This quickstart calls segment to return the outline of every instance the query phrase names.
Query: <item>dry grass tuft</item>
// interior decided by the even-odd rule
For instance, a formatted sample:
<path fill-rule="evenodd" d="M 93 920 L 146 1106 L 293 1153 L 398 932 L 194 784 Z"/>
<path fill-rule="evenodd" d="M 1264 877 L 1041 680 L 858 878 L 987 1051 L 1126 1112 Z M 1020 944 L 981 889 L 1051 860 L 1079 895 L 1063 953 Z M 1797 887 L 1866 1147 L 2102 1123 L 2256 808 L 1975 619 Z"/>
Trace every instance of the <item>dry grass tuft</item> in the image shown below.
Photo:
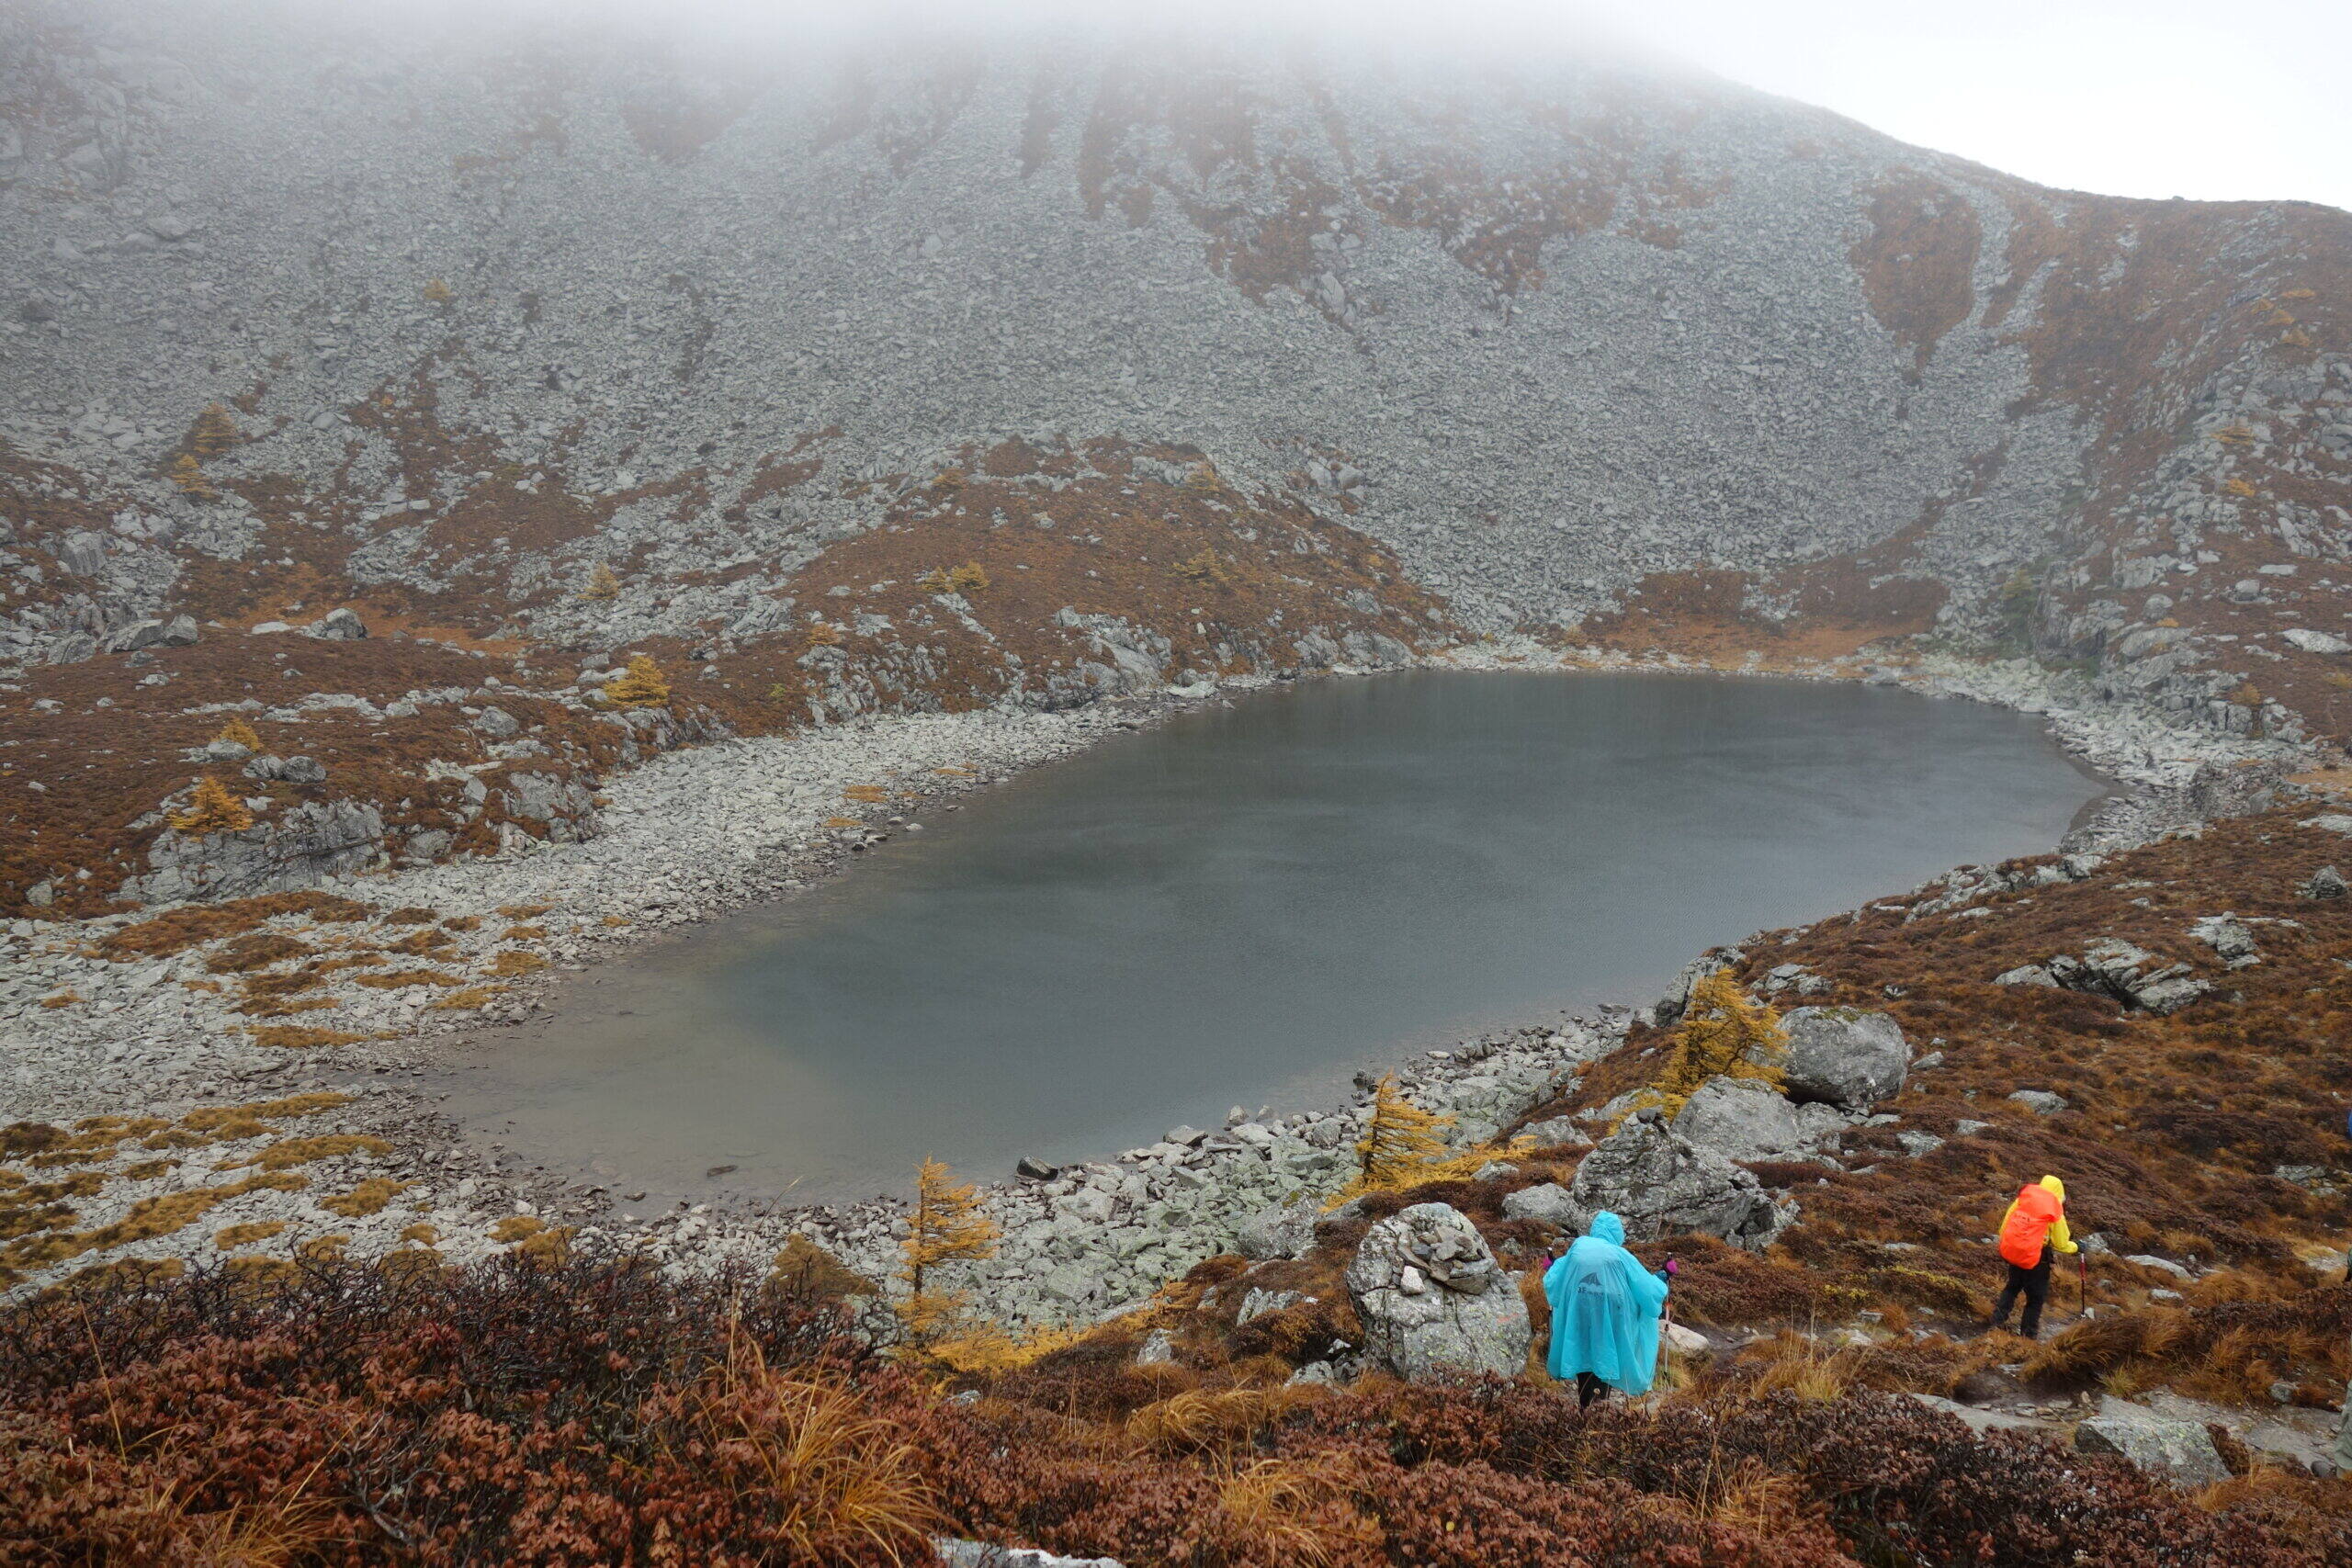
<path fill-rule="evenodd" d="M 1249 1552 L 1250 1560 L 1327 1568 L 1341 1561 L 1354 1562 L 1385 1541 L 1385 1531 L 1359 1507 L 1358 1495 L 1362 1483 L 1353 1466 L 1342 1457 L 1317 1461 L 1263 1459 L 1223 1475 L 1216 1485 L 1223 1535 L 1232 1545 Z"/>

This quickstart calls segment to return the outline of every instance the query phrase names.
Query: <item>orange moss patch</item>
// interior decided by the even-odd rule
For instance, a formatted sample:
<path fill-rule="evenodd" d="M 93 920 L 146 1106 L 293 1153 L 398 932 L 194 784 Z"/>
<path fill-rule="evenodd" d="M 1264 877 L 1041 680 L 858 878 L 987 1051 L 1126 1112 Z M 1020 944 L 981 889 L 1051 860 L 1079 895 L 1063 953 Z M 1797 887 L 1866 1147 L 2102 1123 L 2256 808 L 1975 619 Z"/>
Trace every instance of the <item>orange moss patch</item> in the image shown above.
<path fill-rule="evenodd" d="M 356 976 L 356 984 L 372 988 L 392 990 L 425 986 L 447 987 L 462 987 L 469 982 L 463 976 L 428 969 L 407 969 Z"/>
<path fill-rule="evenodd" d="M 288 1227 L 288 1221 L 268 1221 L 242 1224 L 225 1227 L 215 1235 L 215 1247 L 222 1251 L 232 1251 L 254 1245 L 278 1235 Z"/>
<path fill-rule="evenodd" d="M 350 1192 L 320 1200 L 320 1206 L 326 1211 L 345 1217 L 364 1217 L 379 1213 L 401 1192 L 408 1190 L 414 1184 L 384 1178 L 369 1178 L 363 1180 Z"/>
<path fill-rule="evenodd" d="M 250 1032 L 256 1043 L 266 1046 L 290 1049 L 305 1049 L 335 1046 L 359 1043 L 368 1037 L 364 1034 L 313 1026 L 297 1025 L 257 1025 Z"/>
<path fill-rule="evenodd" d="M 256 1167 L 267 1171 L 283 1171 L 317 1161 L 359 1155 L 379 1156 L 391 1153 L 392 1145 L 373 1135 L 339 1134 L 282 1139 L 248 1158 L 217 1168 L 223 1170 Z"/>

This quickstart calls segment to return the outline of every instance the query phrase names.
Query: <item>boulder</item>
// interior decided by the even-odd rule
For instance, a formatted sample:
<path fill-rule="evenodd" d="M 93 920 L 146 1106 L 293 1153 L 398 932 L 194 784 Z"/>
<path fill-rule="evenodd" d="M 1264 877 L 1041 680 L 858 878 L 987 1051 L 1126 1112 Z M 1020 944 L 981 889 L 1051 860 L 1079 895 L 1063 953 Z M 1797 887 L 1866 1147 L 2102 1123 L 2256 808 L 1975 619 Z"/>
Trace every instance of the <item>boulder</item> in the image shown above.
<path fill-rule="evenodd" d="M 1693 1093 L 1671 1123 L 1673 1132 L 1731 1160 L 1796 1158 L 1810 1151 L 1827 1130 L 1805 1118 L 1780 1091 L 1762 1080 L 1718 1076 L 1706 1081 Z M 1840 1132 L 1845 1124 L 1833 1111 L 1828 1117 Z"/>
<path fill-rule="evenodd" d="M 965 1539 L 941 1538 L 935 1541 L 940 1568 L 1121 1568 L 1121 1564 L 1110 1558 L 1079 1559 L 1057 1555 L 1032 1549 L 1008 1548 Z"/>
<path fill-rule="evenodd" d="M 164 644 L 167 634 L 167 624 L 158 617 L 135 621 L 109 634 L 100 646 L 108 652 L 128 652 Z"/>
<path fill-rule="evenodd" d="M 1582 1142 L 1582 1134 L 1575 1120 L 1568 1116 L 1557 1116 L 1526 1125 L 1521 1130 L 1521 1134 L 1532 1139 L 1538 1147 Z"/>
<path fill-rule="evenodd" d="M 1245 1294 L 1237 1314 L 1236 1323 L 1237 1328 L 1260 1317 L 1280 1312 L 1306 1299 L 1302 1292 L 1288 1290 L 1274 1290 L 1253 1286 Z"/>
<path fill-rule="evenodd" d="M 2212 990 L 2210 982 L 2192 977 L 2188 964 L 2168 964 L 2139 946 L 2118 938 L 2099 938 L 2087 944 L 2081 959 L 2060 953 L 2043 964 L 2056 987 L 2112 998 L 2126 1006 L 2158 1014 L 2170 1014 Z"/>
<path fill-rule="evenodd" d="M 1501 1205 L 1504 1215 L 1511 1219 L 1532 1219 L 1573 1234 L 1581 1235 L 1590 1217 L 1577 1205 L 1566 1189 L 1548 1181 L 1504 1195 Z"/>
<path fill-rule="evenodd" d="M 493 705 L 484 708 L 472 721 L 472 728 L 480 733 L 492 739 L 503 739 L 511 738 L 522 730 L 521 723 L 503 708 Z"/>
<path fill-rule="evenodd" d="M 2053 1115 L 2067 1110 L 2070 1102 L 2064 1096 L 2052 1091 L 2034 1089 L 2019 1089 L 2006 1097 L 2039 1115 Z"/>
<path fill-rule="evenodd" d="M 1423 1202 L 1372 1225 L 1347 1269 L 1346 1285 L 1364 1330 L 1367 1352 L 1377 1363 L 1408 1381 L 1425 1381 L 1446 1374 L 1515 1376 L 1521 1371 L 1532 1338 L 1527 1313 L 1512 1278 L 1502 1270 L 1472 1221 L 1448 1204 Z"/>
<path fill-rule="evenodd" d="M 2346 880 L 2336 867 L 2330 865 L 2322 868 L 2298 888 L 2299 897 L 2320 900 L 2344 899 L 2352 888 L 2348 888 Z"/>
<path fill-rule="evenodd" d="M 2248 967 L 2261 961 L 2252 931 L 2233 914 L 2226 912 L 2221 915 L 2203 917 L 2189 926 L 2189 934 L 2209 947 L 2232 968 Z"/>
<path fill-rule="evenodd" d="M 1747 1249 L 1762 1250 L 1794 1219 L 1793 1208 L 1775 1203 L 1755 1176 L 1713 1150 L 1702 1148 L 1673 1132 L 1655 1108 L 1638 1111 L 1583 1159 L 1568 1191 L 1586 1212 L 1611 1211 L 1621 1216 L 1630 1239 L 1639 1241 L 1679 1232 L 1711 1234 Z"/>
<path fill-rule="evenodd" d="M 1691 995 L 1700 981 L 1739 964 L 1744 955 L 1740 949 L 1734 947 L 1712 948 L 1684 965 L 1669 987 L 1665 996 L 1652 1008 L 1650 1016 L 1655 1027 L 1663 1029 L 1678 1021 L 1686 1010 Z"/>
<path fill-rule="evenodd" d="M 1910 1052 L 1898 1022 L 1886 1012 L 1838 1007 L 1806 1007 L 1791 1010 L 1781 1021 L 1789 1035 L 1785 1084 L 1794 1098 L 1829 1102 L 1850 1109 L 1866 1111 L 1900 1092 L 1908 1068 Z"/>
<path fill-rule="evenodd" d="M 2118 1454 L 2142 1471 L 2188 1489 L 2200 1487 L 2227 1480 L 2229 1472 L 2206 1429 L 2196 1423 L 2134 1412 L 2104 1412 L 2076 1427 L 2075 1446 L 2085 1452 Z"/>
<path fill-rule="evenodd" d="M 303 635 L 324 640 L 359 640 L 368 637 L 368 629 L 358 615 L 347 607 L 339 607 L 301 628 Z"/>
<path fill-rule="evenodd" d="M 1297 1258 L 1312 1247 L 1316 1224 L 1320 1215 L 1320 1206 L 1310 1200 L 1286 1205 L 1277 1205 L 1258 1211 L 1242 1221 L 1237 1230 L 1236 1251 L 1254 1261 Z"/>

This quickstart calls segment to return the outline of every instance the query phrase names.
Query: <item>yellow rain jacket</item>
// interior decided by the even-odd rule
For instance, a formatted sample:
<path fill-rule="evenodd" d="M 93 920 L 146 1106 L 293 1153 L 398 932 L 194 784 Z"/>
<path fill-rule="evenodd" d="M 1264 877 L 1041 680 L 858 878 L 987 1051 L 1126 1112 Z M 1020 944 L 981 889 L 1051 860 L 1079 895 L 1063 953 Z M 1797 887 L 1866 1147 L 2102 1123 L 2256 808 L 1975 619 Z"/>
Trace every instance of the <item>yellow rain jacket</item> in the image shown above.
<path fill-rule="evenodd" d="M 2002 1256 L 2021 1268 L 2030 1268 L 2039 1259 L 2044 1239 L 2057 1254 L 2072 1254 L 2079 1250 L 2071 1236 L 2063 1211 L 2065 1194 L 2062 1181 L 2054 1176 L 2044 1176 L 2037 1185 L 2023 1189 L 2006 1212 L 1998 1233 Z"/>

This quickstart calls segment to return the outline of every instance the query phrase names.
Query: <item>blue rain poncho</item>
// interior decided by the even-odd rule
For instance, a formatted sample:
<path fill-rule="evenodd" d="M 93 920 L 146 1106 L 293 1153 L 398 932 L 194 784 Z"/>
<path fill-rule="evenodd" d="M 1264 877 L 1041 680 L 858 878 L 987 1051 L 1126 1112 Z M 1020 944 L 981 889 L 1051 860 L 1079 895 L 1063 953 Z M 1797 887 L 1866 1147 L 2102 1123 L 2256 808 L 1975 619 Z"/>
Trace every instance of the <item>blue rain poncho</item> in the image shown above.
<path fill-rule="evenodd" d="M 1554 1379 L 1566 1380 L 1587 1371 L 1629 1395 L 1648 1392 L 1658 1359 L 1660 1316 L 1669 1290 L 1666 1280 L 1651 1272 L 1623 1247 L 1624 1228 L 1617 1215 L 1603 1211 L 1544 1277 L 1543 1285 L 1554 1316 L 1547 1368 Z"/>

